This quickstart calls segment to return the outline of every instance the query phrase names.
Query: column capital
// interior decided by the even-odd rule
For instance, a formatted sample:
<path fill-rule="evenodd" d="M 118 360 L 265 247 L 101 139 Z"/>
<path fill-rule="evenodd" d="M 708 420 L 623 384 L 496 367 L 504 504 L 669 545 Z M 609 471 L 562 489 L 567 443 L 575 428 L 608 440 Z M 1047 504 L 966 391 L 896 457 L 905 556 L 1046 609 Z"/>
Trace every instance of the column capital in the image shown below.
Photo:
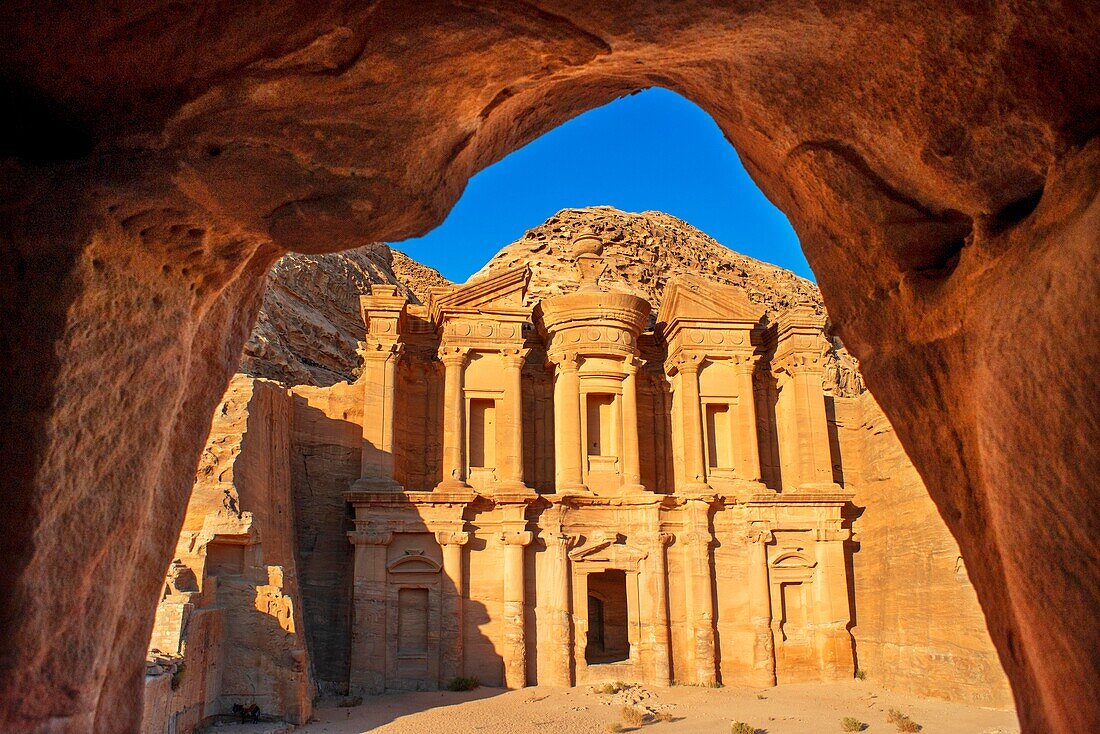
<path fill-rule="evenodd" d="M 501 531 L 498 537 L 500 541 L 503 545 L 516 546 L 527 546 L 533 541 L 533 533 L 530 531 Z"/>
<path fill-rule="evenodd" d="M 736 371 L 744 373 L 752 373 L 756 369 L 760 359 L 759 355 L 752 352 L 746 353 L 736 353 L 730 356 L 730 362 L 735 367 Z"/>
<path fill-rule="evenodd" d="M 677 538 L 680 542 L 688 546 L 697 546 L 710 547 L 714 541 L 713 535 L 708 531 L 691 531 L 680 534 Z"/>
<path fill-rule="evenodd" d="M 824 369 L 824 359 L 822 353 L 809 351 L 789 351 L 772 359 L 771 364 L 772 374 L 777 377 L 785 373 L 794 376 L 799 373 L 820 372 Z"/>
<path fill-rule="evenodd" d="M 670 545 L 675 541 L 676 537 L 673 533 L 668 532 L 650 531 L 643 531 L 634 536 L 636 541 L 640 544 L 647 547 L 665 547 Z"/>
<path fill-rule="evenodd" d="M 440 360 L 446 365 L 452 365 L 456 364 L 460 366 L 464 365 L 470 350 L 468 347 L 449 344 L 444 344 L 439 347 L 437 355 Z"/>
<path fill-rule="evenodd" d="M 640 368 L 640 362 L 639 358 L 633 355 L 624 357 L 623 362 L 623 370 L 626 375 L 636 375 Z"/>
<path fill-rule="evenodd" d="M 513 346 L 501 348 L 500 352 L 503 362 L 506 367 L 523 368 L 525 361 L 531 350 L 527 348 Z"/>
<path fill-rule="evenodd" d="M 816 542 L 838 542 L 850 540 L 852 536 L 852 531 L 847 528 L 818 528 L 813 530 L 813 537 Z"/>
<path fill-rule="evenodd" d="M 686 374 L 697 374 L 701 367 L 706 357 L 704 353 L 696 351 L 681 351 L 666 362 L 665 367 L 666 373 L 680 372 Z"/>
<path fill-rule="evenodd" d="M 748 544 L 753 544 L 757 543 L 764 544 L 771 543 L 774 539 L 774 534 L 771 528 L 765 524 L 754 523 L 748 526 L 745 530 L 743 537 L 744 542 Z"/>
<path fill-rule="evenodd" d="M 386 546 L 391 542 L 394 533 L 387 531 L 381 531 L 374 528 L 360 527 L 358 521 L 356 521 L 357 529 L 353 531 L 347 531 L 347 537 L 352 544 L 357 546 L 361 545 Z"/>
<path fill-rule="evenodd" d="M 358 341 L 356 351 L 360 359 L 364 361 L 368 360 L 383 360 L 400 357 L 404 350 L 404 344 L 399 342 L 384 340 L 369 340 L 365 341 Z"/>
<path fill-rule="evenodd" d="M 556 532 L 546 532 L 540 533 L 540 539 L 547 548 L 555 548 L 564 547 L 567 551 L 577 545 L 580 539 L 580 535 L 554 531 Z"/>
<path fill-rule="evenodd" d="M 549 360 L 555 365 L 559 371 L 575 371 L 579 368 L 580 354 L 575 351 L 556 351 L 547 355 Z"/>
<path fill-rule="evenodd" d="M 450 545 L 461 546 L 467 544 L 470 538 L 470 533 L 465 531 L 458 531 L 448 530 L 446 531 L 436 531 L 435 535 L 437 542 L 440 546 L 446 546 Z"/>

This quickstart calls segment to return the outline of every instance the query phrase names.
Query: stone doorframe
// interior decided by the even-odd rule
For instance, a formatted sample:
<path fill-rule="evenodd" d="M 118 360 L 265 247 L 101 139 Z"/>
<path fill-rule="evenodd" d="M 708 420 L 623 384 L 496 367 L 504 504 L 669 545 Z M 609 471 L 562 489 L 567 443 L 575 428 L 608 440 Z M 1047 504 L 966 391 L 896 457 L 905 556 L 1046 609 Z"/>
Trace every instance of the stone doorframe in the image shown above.
<path fill-rule="evenodd" d="M 642 642 L 642 628 L 640 591 L 641 587 L 641 563 L 649 553 L 621 541 L 623 537 L 616 533 L 597 532 L 568 554 L 571 562 L 571 578 L 574 637 L 573 656 L 576 686 L 627 678 L 648 684 L 645 673 L 653 669 L 652 650 Z M 626 661 L 589 665 L 586 659 L 589 626 L 587 597 L 588 589 L 588 576 L 608 570 L 618 570 L 626 573 L 629 656 Z M 646 625 L 652 624 L 654 620 L 645 620 Z"/>

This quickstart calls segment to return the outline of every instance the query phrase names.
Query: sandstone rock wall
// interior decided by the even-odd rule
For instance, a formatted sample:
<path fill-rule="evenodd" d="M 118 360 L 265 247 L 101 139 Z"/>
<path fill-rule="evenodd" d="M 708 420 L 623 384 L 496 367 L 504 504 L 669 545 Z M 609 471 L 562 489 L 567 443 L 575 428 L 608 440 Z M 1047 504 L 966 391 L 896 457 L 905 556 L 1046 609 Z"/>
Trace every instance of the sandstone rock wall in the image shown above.
<path fill-rule="evenodd" d="M 398 285 L 401 292 L 417 304 L 426 299 L 429 288 L 448 282 L 436 271 L 381 243 L 373 243 L 343 252 L 321 255 L 289 254 L 280 259 L 270 271 L 262 305 L 251 335 L 244 348 L 240 369 L 245 374 L 277 380 L 286 384 L 330 385 L 343 380 L 352 380 L 356 362 L 356 342 L 363 337 L 364 329 L 357 296 L 366 292 L 371 284 L 384 283 Z"/>
<path fill-rule="evenodd" d="M 893 690 L 996 708 L 1010 708 L 1014 701 L 958 548 L 884 414 L 868 392 L 853 399 L 836 399 L 833 413 L 843 459 L 845 487 L 855 491 L 854 552 L 851 557 L 855 594 L 853 635 L 856 640 L 857 665 L 869 679 Z"/>
<path fill-rule="evenodd" d="M 294 542 L 295 519 L 291 495 L 290 440 L 292 405 L 284 387 L 238 374 L 233 380 L 216 412 L 157 615 L 150 647 L 152 658 L 166 654 L 176 661 L 176 682 L 161 713 L 147 720 L 146 734 L 186 733 L 218 714 L 229 714 L 233 704 L 256 705 L 267 714 L 275 713 L 296 724 L 306 721 L 311 714 L 313 690 L 308 669 Z M 163 687 L 150 680 L 151 694 Z"/>

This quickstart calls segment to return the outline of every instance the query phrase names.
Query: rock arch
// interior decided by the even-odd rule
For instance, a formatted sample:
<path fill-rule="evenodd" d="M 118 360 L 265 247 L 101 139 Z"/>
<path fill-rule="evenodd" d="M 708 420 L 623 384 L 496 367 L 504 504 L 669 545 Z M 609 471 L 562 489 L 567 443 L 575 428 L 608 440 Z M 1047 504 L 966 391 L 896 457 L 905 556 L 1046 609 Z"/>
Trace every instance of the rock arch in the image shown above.
<path fill-rule="evenodd" d="M 7 119 L 0 233 L 6 242 L 0 295 L 5 490 L 0 525 L 0 727 L 8 731 L 130 731 L 137 727 L 144 646 L 207 426 L 254 317 L 267 266 L 285 250 L 316 252 L 420 233 L 440 222 L 471 174 L 575 114 L 646 86 L 664 86 L 688 96 L 714 116 L 760 186 L 791 217 L 841 336 L 852 351 L 961 546 L 1028 732 L 1100 729 L 1100 629 L 1066 623 L 1100 607 L 1095 394 L 1100 351 L 1096 337 L 1100 160 L 1096 129 L 1099 16 L 1088 3 L 963 7 L 948 2 L 857 4 L 794 1 L 736 10 L 718 2 L 630 3 L 608 7 L 578 3 L 290 3 L 190 8 L 160 0 L 104 9 L 94 4 L 5 6 L 0 79 L 19 112 Z"/>

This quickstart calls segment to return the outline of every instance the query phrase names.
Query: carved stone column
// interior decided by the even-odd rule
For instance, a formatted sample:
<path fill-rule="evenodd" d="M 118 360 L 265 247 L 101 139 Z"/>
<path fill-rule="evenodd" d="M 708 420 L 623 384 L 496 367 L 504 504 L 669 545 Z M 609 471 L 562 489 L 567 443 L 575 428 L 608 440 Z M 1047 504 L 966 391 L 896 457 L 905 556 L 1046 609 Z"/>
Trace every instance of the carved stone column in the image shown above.
<path fill-rule="evenodd" d="M 464 675 L 464 600 L 465 596 L 464 575 L 464 545 L 469 541 L 470 533 L 450 530 L 435 532 L 437 541 L 442 548 L 443 562 L 443 585 L 441 597 L 441 622 L 442 648 L 440 671 L 440 682 L 443 686 L 453 678 Z"/>
<path fill-rule="evenodd" d="M 465 489 L 470 486 L 466 483 L 465 436 L 465 423 L 464 370 L 468 352 L 465 347 L 445 346 L 439 349 L 439 357 L 445 367 L 444 395 L 442 477 L 436 489 L 443 490 Z"/>
<path fill-rule="evenodd" d="M 386 584 L 386 549 L 392 538 L 392 534 L 369 526 L 365 520 L 355 520 L 356 530 L 346 533 L 355 547 L 353 582 L 353 612 L 351 638 L 349 686 L 351 690 L 372 694 L 383 693 L 386 683 L 386 609 L 387 605 Z"/>
<path fill-rule="evenodd" d="M 529 349 L 507 348 L 501 351 L 505 372 L 504 412 L 507 417 L 506 429 L 498 439 L 498 453 L 503 458 L 500 485 L 507 490 L 525 490 L 523 444 L 523 408 L 522 371 Z"/>
<path fill-rule="evenodd" d="M 839 527 L 815 530 L 816 583 L 820 584 L 815 630 L 816 641 L 822 664 L 822 675 L 825 680 L 850 680 L 854 674 L 854 658 L 852 648 L 852 639 L 848 626 L 851 620 L 848 593 L 848 578 L 845 557 L 844 544 L 851 534 L 850 530 Z"/>
<path fill-rule="evenodd" d="M 544 552 L 539 587 L 544 590 L 544 605 L 538 616 L 544 621 L 540 626 L 538 653 L 538 684 L 567 687 L 573 685 L 572 674 L 573 634 L 570 609 L 571 603 L 570 573 L 568 551 L 577 544 L 578 536 L 559 532 L 548 532 L 541 536 L 546 548 Z"/>
<path fill-rule="evenodd" d="M 771 531 L 766 527 L 753 525 L 746 535 L 748 549 L 750 621 L 754 632 L 752 686 L 767 687 L 776 685 L 776 675 L 774 641 L 772 629 L 771 594 L 767 554 L 767 544 L 774 540 Z"/>
<path fill-rule="evenodd" d="M 735 358 L 736 391 L 737 399 L 734 418 L 738 433 L 737 452 L 735 469 L 739 477 L 751 481 L 761 481 L 761 474 L 757 416 L 755 401 L 754 376 L 757 359 L 754 355 L 746 355 Z"/>
<path fill-rule="evenodd" d="M 706 474 L 702 424 L 702 414 L 698 374 L 703 357 L 694 353 L 684 353 L 676 360 L 675 365 L 681 376 L 679 384 L 685 468 L 686 491 L 704 492 L 710 489 L 706 481 Z"/>
<path fill-rule="evenodd" d="M 713 536 L 709 528 L 708 510 L 709 504 L 701 500 L 692 500 L 687 505 L 688 521 L 685 534 L 678 538 L 682 543 L 686 557 L 689 621 L 693 634 L 694 682 L 699 685 L 710 686 L 715 685 L 717 678 L 715 640 L 714 595 L 710 556 Z"/>
<path fill-rule="evenodd" d="M 584 489 L 582 474 L 582 461 L 580 387 L 578 356 L 574 353 L 564 353 L 556 356 L 556 372 L 554 384 L 556 488 L 558 492 L 573 490 Z"/>
<path fill-rule="evenodd" d="M 649 682 L 655 685 L 666 686 L 671 685 L 670 648 L 670 630 L 668 612 L 668 577 L 666 549 L 672 542 L 674 537 L 671 533 L 650 532 L 639 534 L 637 542 L 649 551 L 645 561 L 644 586 L 646 592 L 642 611 L 643 639 L 652 661 L 652 676 Z"/>
<path fill-rule="evenodd" d="M 503 585 L 504 677 L 505 687 L 512 689 L 526 687 L 525 587 L 524 560 L 526 546 L 533 540 L 531 531 L 505 530 L 500 536 L 504 552 Z"/>
<path fill-rule="evenodd" d="M 352 490 L 367 491 L 401 491 L 401 487 L 394 478 L 394 427 L 396 404 L 396 366 L 404 347 L 400 343 L 374 342 L 369 344 L 360 343 L 359 355 L 362 361 L 362 375 L 359 382 L 363 387 L 364 415 L 362 434 L 361 476 L 352 486 Z"/>
<path fill-rule="evenodd" d="M 623 364 L 625 375 L 622 385 L 623 456 L 623 475 L 624 491 L 641 491 L 645 489 L 641 482 L 641 472 L 639 450 L 639 435 L 637 389 L 637 377 L 638 365 L 636 359 L 627 357 Z"/>
<path fill-rule="evenodd" d="M 823 353 L 827 346 L 823 333 L 823 318 L 802 307 L 789 310 L 777 319 L 777 344 L 772 366 L 779 390 L 777 412 L 780 457 L 783 489 L 812 488 L 834 489 L 831 451 L 822 385 L 824 364 Z"/>

